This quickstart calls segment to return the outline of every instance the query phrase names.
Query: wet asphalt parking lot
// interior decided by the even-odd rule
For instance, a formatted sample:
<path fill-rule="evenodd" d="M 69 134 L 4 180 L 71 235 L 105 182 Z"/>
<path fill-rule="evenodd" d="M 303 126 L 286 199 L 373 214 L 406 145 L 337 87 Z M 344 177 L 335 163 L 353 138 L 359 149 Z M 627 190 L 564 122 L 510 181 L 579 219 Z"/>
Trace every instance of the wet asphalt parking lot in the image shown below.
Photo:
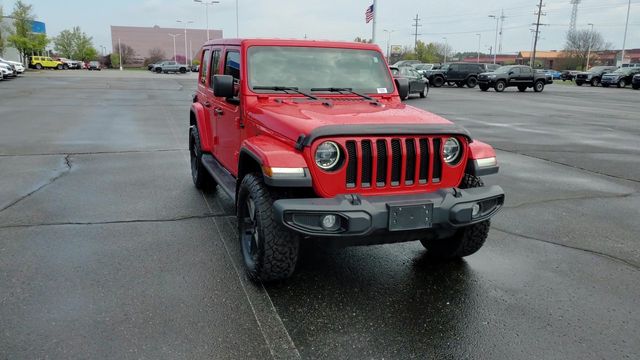
<path fill-rule="evenodd" d="M 637 359 L 640 353 L 640 195 L 640 91 L 553 85 L 540 94 L 509 89 L 504 93 L 452 88 L 433 89 L 426 100 L 410 99 L 407 104 L 435 112 L 467 127 L 475 137 L 498 148 L 501 174 L 484 179 L 488 183 L 501 185 L 507 193 L 506 208 L 495 218 L 487 244 L 479 253 L 459 262 L 436 263 L 426 258 L 419 242 L 343 249 L 313 243 L 306 246 L 294 278 L 281 284 L 255 285 L 244 276 L 236 236 L 232 200 L 221 193 L 204 194 L 194 189 L 190 178 L 187 145 L 188 110 L 196 75 L 160 75 L 143 72 L 46 72 L 0 83 L 0 359 L 100 359 L 263 359 L 267 358 L 388 359 Z"/>

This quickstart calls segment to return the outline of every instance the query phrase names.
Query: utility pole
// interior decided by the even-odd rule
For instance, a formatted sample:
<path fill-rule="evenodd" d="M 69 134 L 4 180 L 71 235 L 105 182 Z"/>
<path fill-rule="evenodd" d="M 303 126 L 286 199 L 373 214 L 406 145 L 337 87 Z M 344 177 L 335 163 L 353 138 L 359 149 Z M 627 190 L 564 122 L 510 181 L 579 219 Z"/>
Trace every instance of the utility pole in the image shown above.
<path fill-rule="evenodd" d="M 621 63 L 621 67 L 624 63 L 625 54 L 626 48 L 626 43 L 628 27 L 630 11 L 631 4 L 631 0 L 629 0 L 628 4 L 628 8 L 627 12 L 625 28 L 623 43 L 622 54 Z"/>
<path fill-rule="evenodd" d="M 176 61 L 177 54 L 176 51 L 176 37 L 181 36 L 181 34 L 167 34 L 173 38 L 173 42 L 174 54 L 173 60 Z"/>
<path fill-rule="evenodd" d="M 532 65 L 531 63 L 532 68 L 535 68 L 535 64 L 537 48 L 537 44 L 539 35 L 539 29 L 541 24 L 540 22 L 542 14 L 543 16 L 542 9 L 544 7 L 543 2 L 543 0 L 540 0 L 538 7 L 538 11 L 536 15 L 537 15 L 537 22 L 534 24 L 536 27 L 534 45 L 533 49 L 532 60 Z"/>
<path fill-rule="evenodd" d="M 478 36 L 478 46 L 477 59 L 477 63 L 480 63 L 480 59 L 481 43 L 481 33 L 477 33 L 476 35 Z"/>
<path fill-rule="evenodd" d="M 494 55 L 493 64 L 496 64 L 497 56 L 498 41 L 498 37 L 499 25 L 500 17 L 496 15 L 490 15 L 488 17 L 490 18 L 494 18 L 496 21 L 495 41 L 495 44 L 493 48 L 494 52 Z"/>
<path fill-rule="evenodd" d="M 504 14 L 504 10 L 501 10 L 500 22 L 499 39 L 500 39 L 499 42 L 498 53 L 502 53 L 503 36 L 504 22 L 507 17 Z"/>
<path fill-rule="evenodd" d="M 589 41 L 589 44 L 588 53 L 585 71 L 588 71 L 589 67 L 590 60 L 590 56 L 591 50 L 593 43 L 594 23 L 590 23 L 587 25 L 591 26 Z"/>
<path fill-rule="evenodd" d="M 417 47 L 418 36 L 422 34 L 419 34 L 418 32 L 418 28 L 422 26 L 422 25 L 419 24 L 420 19 L 418 14 L 416 14 L 416 17 L 412 20 L 415 22 L 413 26 L 415 29 L 414 34 L 413 32 L 414 38 L 414 52 L 416 51 Z"/>
<path fill-rule="evenodd" d="M 220 1 L 194 0 L 193 1 L 201 4 L 205 6 L 206 20 L 207 40 L 208 41 L 210 40 L 209 25 L 208 9 L 210 5 L 216 4 L 220 3 Z"/>

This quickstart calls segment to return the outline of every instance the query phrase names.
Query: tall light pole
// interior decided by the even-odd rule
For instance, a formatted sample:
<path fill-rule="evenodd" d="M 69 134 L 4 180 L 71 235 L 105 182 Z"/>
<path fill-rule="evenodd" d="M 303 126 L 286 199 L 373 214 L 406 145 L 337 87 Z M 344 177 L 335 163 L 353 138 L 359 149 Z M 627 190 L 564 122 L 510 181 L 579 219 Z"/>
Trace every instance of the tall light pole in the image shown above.
<path fill-rule="evenodd" d="M 625 28 L 623 43 L 622 54 L 621 63 L 621 67 L 624 63 L 625 54 L 626 48 L 626 44 L 627 34 L 629 19 L 631 3 L 631 0 L 629 0 L 628 4 L 628 8 L 627 12 Z"/>
<path fill-rule="evenodd" d="M 497 55 L 498 41 L 498 33 L 500 17 L 496 15 L 491 15 L 487 16 L 490 18 L 494 18 L 496 21 L 495 41 L 494 48 L 493 46 L 494 51 L 494 55 L 493 64 L 496 64 Z"/>
<path fill-rule="evenodd" d="M 184 51 L 185 57 L 185 66 L 187 62 L 188 61 L 187 56 L 188 51 L 187 44 L 187 30 L 188 24 L 193 23 L 193 21 L 181 20 L 176 20 L 176 22 L 185 24 L 184 25 L 184 35 L 185 53 Z"/>
<path fill-rule="evenodd" d="M 481 41 L 481 34 L 479 33 L 475 34 L 478 36 L 478 46 L 477 59 L 477 63 L 480 63 L 480 59 Z"/>
<path fill-rule="evenodd" d="M 444 57 L 444 62 L 446 65 L 447 61 L 448 45 L 448 41 L 447 37 L 444 37 L 441 39 L 445 40 L 445 44 Z"/>
<path fill-rule="evenodd" d="M 170 35 L 173 39 L 173 41 L 174 55 L 173 60 L 176 61 L 177 54 L 176 53 L 176 37 L 181 36 L 181 34 L 168 34 L 169 37 Z"/>
<path fill-rule="evenodd" d="M 396 31 L 394 30 L 389 30 L 385 29 L 383 30 L 386 34 L 387 32 L 387 61 L 389 61 L 390 55 L 390 42 L 391 34 Z"/>
<path fill-rule="evenodd" d="M 101 52 L 101 53 L 103 57 L 105 56 L 106 48 L 105 46 L 101 45 L 100 44 Z"/>
<path fill-rule="evenodd" d="M 589 23 L 588 26 L 591 26 L 590 34 L 589 39 L 588 55 L 587 58 L 585 71 L 588 71 L 589 67 L 590 60 L 590 56 L 591 50 L 593 43 L 594 23 Z"/>
<path fill-rule="evenodd" d="M 239 38 L 239 9 L 238 0 L 236 0 L 236 37 Z"/>
<path fill-rule="evenodd" d="M 209 27 L 209 23 L 208 10 L 209 6 L 214 4 L 218 4 L 221 2 L 219 1 L 194 0 L 194 2 L 199 3 L 205 6 L 206 20 L 207 40 L 208 41 L 210 40 Z"/>
<path fill-rule="evenodd" d="M 122 71 L 123 71 L 123 66 L 122 51 L 120 38 L 118 38 L 119 54 L 119 70 Z"/>

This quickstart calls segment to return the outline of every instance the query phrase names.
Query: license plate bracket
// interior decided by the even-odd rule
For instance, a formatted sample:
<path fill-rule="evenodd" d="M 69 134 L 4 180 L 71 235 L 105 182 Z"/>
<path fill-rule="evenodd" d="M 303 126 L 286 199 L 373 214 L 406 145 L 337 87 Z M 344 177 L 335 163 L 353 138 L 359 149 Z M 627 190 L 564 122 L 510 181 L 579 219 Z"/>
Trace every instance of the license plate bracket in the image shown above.
<path fill-rule="evenodd" d="M 433 209 L 434 208 L 433 203 L 422 203 L 420 204 L 411 204 L 399 205 L 387 204 L 389 215 L 389 221 L 388 225 L 389 231 L 403 231 L 412 230 L 427 229 L 432 227 Z"/>

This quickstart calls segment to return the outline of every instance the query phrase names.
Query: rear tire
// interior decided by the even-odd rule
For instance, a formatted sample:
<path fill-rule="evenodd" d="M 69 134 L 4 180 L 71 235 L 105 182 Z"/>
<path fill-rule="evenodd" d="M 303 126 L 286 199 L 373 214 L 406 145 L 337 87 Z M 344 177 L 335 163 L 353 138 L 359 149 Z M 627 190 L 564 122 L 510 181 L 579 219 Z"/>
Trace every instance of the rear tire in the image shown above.
<path fill-rule="evenodd" d="M 596 86 L 600 85 L 600 79 L 596 78 L 595 78 L 593 79 L 592 79 L 590 83 L 592 87 L 598 87 Z"/>
<path fill-rule="evenodd" d="M 195 126 L 191 128 L 189 139 L 189 147 L 192 179 L 196 188 L 201 190 L 210 191 L 214 189 L 218 185 L 208 172 L 202 163 L 202 152 L 198 129 Z"/>
<path fill-rule="evenodd" d="M 155 72 L 159 74 L 160 73 L 162 73 L 162 69 L 158 67 L 159 68 L 155 68 Z"/>
<path fill-rule="evenodd" d="M 35 66 L 36 69 L 41 70 L 42 70 L 43 67 L 42 66 L 40 63 L 37 63 Z"/>
<path fill-rule="evenodd" d="M 420 91 L 420 98 L 426 98 L 428 94 L 428 87 L 426 84 L 425 87 L 421 93 Z"/>
<path fill-rule="evenodd" d="M 545 82 L 540 80 L 536 82 L 535 81 L 534 87 L 534 91 L 537 92 L 541 92 L 543 91 L 545 86 Z"/>
<path fill-rule="evenodd" d="M 502 92 L 504 91 L 506 87 L 506 83 L 502 80 L 498 80 L 494 86 L 494 88 L 496 92 Z"/>
<path fill-rule="evenodd" d="M 248 174 L 242 180 L 239 190 L 237 212 L 239 240 L 241 244 L 241 251 L 246 271 L 251 279 L 257 281 L 274 281 L 289 278 L 293 273 L 297 264 L 300 245 L 298 236 L 285 228 L 279 223 L 273 210 L 274 194 L 264 183 L 260 174 Z"/>
<path fill-rule="evenodd" d="M 57 65 L 56 69 L 59 70 L 63 70 L 64 68 L 64 66 L 60 64 L 58 65 Z"/>
<path fill-rule="evenodd" d="M 443 259 L 448 260 L 462 258 L 476 253 L 484 244 L 488 236 L 491 221 L 487 220 L 482 222 L 461 228 L 452 236 L 444 239 L 428 240 L 419 240 L 427 250 L 427 256 L 438 259 Z M 478 177 L 467 174 L 466 173 L 459 188 L 475 188 L 484 186 L 482 180 Z"/>
<path fill-rule="evenodd" d="M 471 88 L 475 88 L 476 87 L 478 82 L 476 77 L 469 77 L 466 82 L 467 87 Z"/>
<path fill-rule="evenodd" d="M 180 68 L 179 72 L 183 74 L 186 73 L 186 68 Z"/>
<path fill-rule="evenodd" d="M 617 87 L 620 88 L 625 88 L 627 85 L 625 80 L 623 79 L 622 79 L 618 82 Z"/>

